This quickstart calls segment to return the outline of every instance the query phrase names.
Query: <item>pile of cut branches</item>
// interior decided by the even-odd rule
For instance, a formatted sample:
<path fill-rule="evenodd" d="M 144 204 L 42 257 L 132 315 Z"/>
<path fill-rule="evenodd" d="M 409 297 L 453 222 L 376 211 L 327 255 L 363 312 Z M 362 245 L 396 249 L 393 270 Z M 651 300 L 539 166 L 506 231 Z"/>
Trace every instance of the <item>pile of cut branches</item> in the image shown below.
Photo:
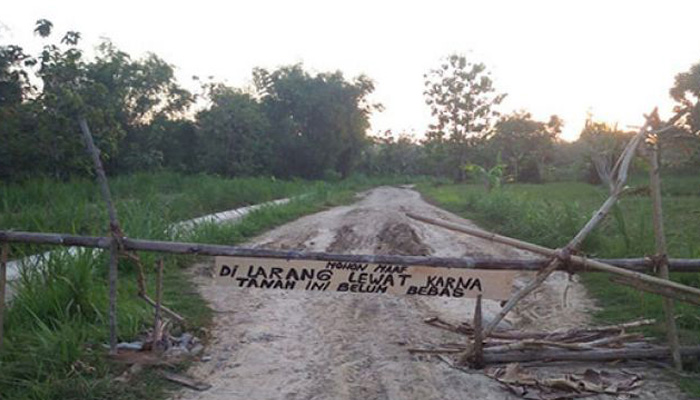
<path fill-rule="evenodd" d="M 646 319 L 615 325 L 554 330 L 550 332 L 507 330 L 499 329 L 494 331 L 487 337 L 483 339 L 481 354 L 478 358 L 473 348 L 475 330 L 469 323 L 453 324 L 433 316 L 423 321 L 434 327 L 465 335 L 470 339 L 461 344 L 446 344 L 435 347 L 408 349 L 413 353 L 421 353 L 462 356 L 457 360 L 456 365 L 478 368 L 491 364 L 505 364 L 514 362 L 593 361 L 612 361 L 624 359 L 650 359 L 671 357 L 669 347 L 654 344 L 640 333 L 630 331 L 631 329 L 655 324 L 655 320 Z M 685 355 L 700 355 L 700 347 L 682 347 L 681 352 Z"/>
<path fill-rule="evenodd" d="M 544 367 L 553 366 L 555 362 L 612 362 L 637 359 L 671 359 L 671 351 L 669 347 L 655 344 L 633 329 L 656 324 L 654 319 L 645 319 L 614 325 L 555 330 L 550 332 L 538 331 L 523 331 L 511 329 L 496 329 L 487 337 L 481 339 L 480 346 L 476 345 L 479 341 L 475 334 L 479 329 L 466 322 L 454 324 L 437 317 L 430 317 L 423 322 L 433 327 L 467 336 L 468 340 L 458 343 L 446 343 L 435 346 L 414 347 L 407 349 L 414 354 L 429 354 L 437 357 L 452 367 L 471 373 L 486 367 L 482 372 L 487 376 L 499 382 L 509 391 L 527 399 L 570 399 L 602 394 L 635 396 L 642 383 L 642 376 L 622 370 L 618 366 L 612 371 L 600 371 L 588 368 L 583 374 L 534 372 L 523 367 Z M 700 355 L 700 347 L 680 347 L 683 356 Z"/>

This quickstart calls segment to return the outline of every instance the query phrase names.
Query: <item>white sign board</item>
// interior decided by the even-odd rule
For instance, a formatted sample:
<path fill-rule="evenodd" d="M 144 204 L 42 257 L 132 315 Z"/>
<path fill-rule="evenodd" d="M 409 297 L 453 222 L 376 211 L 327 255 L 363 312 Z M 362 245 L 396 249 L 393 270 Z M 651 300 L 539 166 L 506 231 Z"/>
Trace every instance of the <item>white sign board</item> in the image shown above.
<path fill-rule="evenodd" d="M 286 260 L 261 258 L 227 257 L 222 256 L 215 259 L 215 278 L 219 284 L 243 288 L 259 288 L 266 289 L 364 293 L 388 293 L 400 295 L 437 296 L 460 298 L 474 298 L 480 293 L 484 299 L 503 300 L 510 298 L 513 278 L 517 272 L 506 270 L 488 270 L 436 267 L 330 261 Z"/>

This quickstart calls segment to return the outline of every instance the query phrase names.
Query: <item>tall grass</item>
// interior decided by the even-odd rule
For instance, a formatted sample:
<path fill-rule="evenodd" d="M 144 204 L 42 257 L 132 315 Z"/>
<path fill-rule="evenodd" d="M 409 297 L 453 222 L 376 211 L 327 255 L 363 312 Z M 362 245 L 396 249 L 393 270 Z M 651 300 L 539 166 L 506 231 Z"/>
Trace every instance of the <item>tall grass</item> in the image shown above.
<path fill-rule="evenodd" d="M 118 399 L 164 398 L 167 385 L 148 369 L 127 384 L 119 384 L 113 379 L 124 371 L 124 366 L 109 361 L 104 346 L 108 336 L 106 318 L 107 308 L 106 253 L 82 251 L 74 255 L 64 252 L 50 258 L 38 268 L 25 268 L 15 286 L 16 294 L 9 309 L 5 325 L 6 338 L 5 347 L 0 354 L 0 399 Z M 222 244 L 236 244 L 272 227 L 326 207 L 350 201 L 356 191 L 387 183 L 398 183 L 397 179 L 371 179 L 360 176 L 337 183 L 293 181 L 285 182 L 266 178 L 226 179 L 208 176 L 187 176 L 167 173 L 116 178 L 112 181 L 113 192 L 124 229 L 130 237 L 166 239 L 166 227 L 172 222 L 208 213 L 295 195 L 295 200 L 285 205 L 259 209 L 236 224 L 204 224 L 189 232 L 181 234 L 177 239 Z M 0 186 L 0 229 L 42 230 L 88 234 L 101 234 L 106 232 L 106 218 L 96 185 L 87 180 L 78 180 L 61 183 L 39 179 L 20 185 Z M 195 257 L 164 257 L 166 265 L 164 304 L 184 315 L 188 322 L 188 329 L 198 334 L 198 328 L 208 324 L 212 313 L 188 279 L 184 269 Z M 130 341 L 151 324 L 152 310 L 137 298 L 133 263 L 121 259 L 119 266 L 119 340 Z M 148 270 L 147 280 L 153 292 L 153 279 L 149 266 L 154 265 L 158 255 L 142 252 L 141 257 Z M 41 250 L 35 247 L 14 246 L 12 256 L 21 256 Z"/>

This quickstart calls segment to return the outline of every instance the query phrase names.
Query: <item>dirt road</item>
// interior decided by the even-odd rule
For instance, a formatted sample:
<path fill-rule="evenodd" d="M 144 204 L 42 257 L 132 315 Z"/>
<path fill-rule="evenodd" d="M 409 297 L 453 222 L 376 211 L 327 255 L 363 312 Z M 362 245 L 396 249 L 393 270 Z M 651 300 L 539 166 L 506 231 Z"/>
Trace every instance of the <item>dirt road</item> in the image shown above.
<path fill-rule="evenodd" d="M 473 300 L 397 296 L 374 294 L 288 292 L 267 290 L 228 288 L 215 285 L 210 277 L 200 274 L 196 277 L 203 295 L 217 312 L 212 343 L 207 350 L 212 360 L 197 363 L 190 372 L 214 386 L 206 392 L 181 391 L 174 397 L 180 399 L 504 399 L 514 398 L 496 382 L 482 375 L 461 372 L 429 356 L 412 356 L 405 349 L 410 346 L 462 341 L 463 337 L 429 327 L 422 323 L 423 318 L 435 315 L 454 322 L 471 318 Z M 491 255 L 497 257 L 530 256 L 525 253 L 408 219 L 403 215 L 406 211 L 467 224 L 472 223 L 424 202 L 416 191 L 404 188 L 383 187 L 366 192 L 357 203 L 308 216 L 264 234 L 247 244 L 257 247 L 347 253 L 453 256 L 474 255 Z M 589 322 L 589 312 L 593 306 L 580 283 L 568 281 L 566 274 L 558 273 L 503 323 L 517 326 L 547 329 L 578 326 Z M 682 398 L 672 384 L 655 382 L 646 386 L 643 398 L 657 398 L 657 392 L 664 394 L 659 398 Z M 500 306 L 494 301 L 484 301 L 484 318 L 490 319 Z M 569 285 L 564 305 L 564 289 Z"/>

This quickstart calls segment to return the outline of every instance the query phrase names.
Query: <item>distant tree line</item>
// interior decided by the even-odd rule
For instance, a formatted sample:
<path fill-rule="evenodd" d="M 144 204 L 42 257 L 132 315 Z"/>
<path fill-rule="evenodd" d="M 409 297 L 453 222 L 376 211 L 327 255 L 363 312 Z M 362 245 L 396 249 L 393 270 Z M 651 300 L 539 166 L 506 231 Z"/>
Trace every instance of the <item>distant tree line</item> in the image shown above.
<path fill-rule="evenodd" d="M 409 135 L 387 132 L 373 139 L 373 144 L 366 152 L 365 168 L 367 173 L 423 174 L 453 178 L 456 182 L 468 179 L 470 171 L 503 170 L 506 180 L 533 183 L 555 180 L 584 180 L 595 184 L 606 183 L 616 160 L 633 132 L 620 129 L 616 126 L 596 121 L 590 115 L 576 142 L 566 142 L 560 136 L 564 123 L 556 114 L 545 121 L 539 121 L 526 111 L 517 111 L 503 116 L 496 111 L 505 95 L 497 92 L 484 65 L 470 62 L 461 55 L 450 55 L 439 66 L 425 75 L 425 98 L 434 118 L 424 139 L 417 139 Z M 685 115 L 675 123 L 674 128 L 659 137 L 665 168 L 697 173 L 700 165 L 700 64 L 696 64 L 689 71 L 678 74 L 669 95 L 678 103 L 673 112 Z"/>
<path fill-rule="evenodd" d="M 202 83 L 201 93 L 192 93 L 182 88 L 175 79 L 173 67 L 155 55 L 136 60 L 109 42 L 103 42 L 96 50 L 96 56 L 89 59 L 79 47 L 80 33 L 68 31 L 58 43 L 46 44 L 38 55 L 29 55 L 18 45 L 0 46 L 0 179 L 17 179 L 39 174 L 61 178 L 88 173 L 90 169 L 76 122 L 79 116 L 86 117 L 101 150 L 107 171 L 113 174 L 164 168 L 187 172 L 204 172 L 232 176 L 268 174 L 280 177 L 301 177 L 306 178 L 345 177 L 355 170 L 368 141 L 369 115 L 379 106 L 368 102 L 367 97 L 374 89 L 373 82 L 364 75 L 348 81 L 341 72 L 311 74 L 298 65 L 282 67 L 275 70 L 254 69 L 254 88 L 243 90 L 212 82 Z M 51 21 L 39 20 L 34 33 L 49 41 L 53 30 Z"/>
<path fill-rule="evenodd" d="M 164 168 L 189 173 L 203 172 L 231 176 L 268 175 L 284 178 L 339 179 L 356 172 L 368 174 L 429 175 L 465 181 L 477 166 L 483 170 L 497 168 L 511 181 L 532 182 L 560 179 L 582 179 L 602 184 L 630 133 L 589 118 L 577 142 L 569 143 L 560 139 L 563 122 L 557 115 L 541 122 L 524 110 L 502 115 L 496 110 L 506 95 L 497 91 L 485 66 L 453 54 L 424 76 L 426 102 L 434 118 L 423 138 L 390 132 L 368 137 L 369 117 L 382 107 L 367 100 L 375 85 L 366 75 L 347 80 L 341 72 L 311 73 L 298 64 L 271 70 L 255 68 L 251 88 L 243 89 L 205 80 L 196 94 L 184 89 L 175 79 L 173 66 L 152 54 L 136 60 L 106 40 L 97 47 L 95 57 L 87 57 L 79 47 L 80 33 L 69 31 L 56 43 L 52 42 L 53 25 L 47 20 L 38 20 L 34 32 L 47 42 L 37 55 L 28 54 L 18 45 L 0 45 L 0 180 L 19 180 L 37 175 L 61 178 L 90 173 L 90 164 L 79 135 L 78 116 L 87 117 L 109 174 L 126 173 Z M 667 166 L 689 170 L 700 168 L 700 64 L 678 75 L 670 94 L 677 104 L 675 112 L 687 114 L 661 140 Z"/>

